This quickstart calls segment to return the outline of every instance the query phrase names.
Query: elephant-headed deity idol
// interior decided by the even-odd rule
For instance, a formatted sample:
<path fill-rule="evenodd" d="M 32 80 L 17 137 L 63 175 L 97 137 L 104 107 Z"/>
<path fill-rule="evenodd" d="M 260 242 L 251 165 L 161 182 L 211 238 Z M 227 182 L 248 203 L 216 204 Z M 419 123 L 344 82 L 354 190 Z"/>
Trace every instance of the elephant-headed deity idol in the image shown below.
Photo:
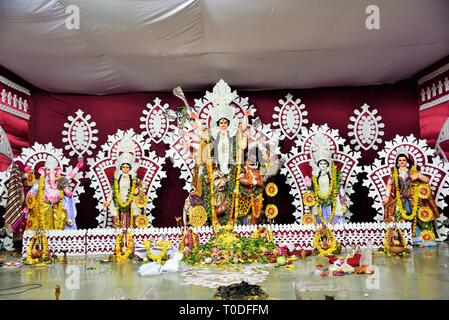
<path fill-rule="evenodd" d="M 26 230 L 52 230 L 77 229 L 75 218 L 76 218 L 76 209 L 70 182 L 84 165 L 84 162 L 81 158 L 74 169 L 66 176 L 63 175 L 63 168 L 59 166 L 58 161 L 50 155 L 43 166 L 38 169 L 39 177 L 27 194 L 25 211 L 27 219 L 26 224 Z"/>

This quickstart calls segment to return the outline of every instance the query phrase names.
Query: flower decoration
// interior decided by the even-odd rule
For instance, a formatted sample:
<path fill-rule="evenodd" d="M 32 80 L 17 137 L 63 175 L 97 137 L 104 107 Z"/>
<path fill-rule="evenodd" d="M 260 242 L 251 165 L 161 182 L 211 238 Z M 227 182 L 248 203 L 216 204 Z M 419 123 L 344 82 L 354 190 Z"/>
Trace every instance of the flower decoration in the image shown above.
<path fill-rule="evenodd" d="M 261 226 L 260 226 L 253 232 L 252 237 L 258 239 L 264 239 L 270 242 L 273 242 L 273 235 L 271 231 L 265 227 Z"/>
<path fill-rule="evenodd" d="M 428 222 L 432 220 L 433 218 L 433 213 L 431 209 L 427 206 L 422 206 L 424 207 L 420 207 L 420 208 L 418 211 L 418 216 L 419 220 L 423 221 L 424 222 Z"/>
<path fill-rule="evenodd" d="M 270 205 L 267 205 L 265 210 L 265 214 L 268 219 L 274 219 L 278 214 L 278 210 L 277 206 L 273 204 L 268 204 Z"/>
<path fill-rule="evenodd" d="M 431 191 L 430 187 L 426 184 L 421 184 L 417 186 L 418 190 L 418 194 L 419 198 L 424 199 L 428 199 L 431 195 Z"/>
<path fill-rule="evenodd" d="M 419 237 L 424 240 L 422 241 L 430 242 L 435 240 L 435 234 L 430 230 L 424 230 L 420 233 Z"/>
<path fill-rule="evenodd" d="M 165 257 L 168 250 L 171 245 L 171 241 L 166 241 L 162 240 L 157 242 L 155 245 L 160 248 L 160 254 L 156 255 L 151 252 L 152 242 L 146 239 L 143 243 L 146 249 L 147 256 L 150 261 L 154 261 L 159 263 L 163 262 L 162 261 Z"/>
<path fill-rule="evenodd" d="M 141 214 L 136 217 L 135 222 L 137 228 L 147 228 L 149 225 L 149 220 L 147 216 L 142 214 Z"/>
<path fill-rule="evenodd" d="M 27 174 L 27 179 L 26 181 L 28 186 L 31 187 L 33 186 L 36 180 L 35 175 L 33 172 L 31 172 Z"/>
<path fill-rule="evenodd" d="M 271 182 L 267 184 L 265 189 L 266 193 L 269 197 L 273 197 L 277 195 L 278 191 L 278 188 L 276 184 L 272 182 Z"/>
<path fill-rule="evenodd" d="M 337 247 L 337 243 L 336 238 L 332 231 L 326 226 L 320 225 L 316 230 L 313 242 L 315 248 L 319 251 L 319 255 L 322 256 L 326 256 L 330 255 L 335 251 Z M 322 235 L 326 234 L 326 241 L 327 242 L 323 243 Z M 322 229 L 325 228 L 324 230 Z"/>
<path fill-rule="evenodd" d="M 304 214 L 302 218 L 302 224 L 316 224 L 316 217 L 314 215 L 310 214 Z"/>
<path fill-rule="evenodd" d="M 139 191 L 138 195 L 135 197 L 134 202 L 135 203 L 137 207 L 142 209 L 146 208 L 146 207 L 148 203 L 148 198 L 143 191 Z"/>
<path fill-rule="evenodd" d="M 204 225 L 207 221 L 208 216 L 207 213 L 206 209 L 202 206 L 195 206 L 190 210 L 189 215 L 189 220 L 191 225 L 195 227 L 200 227 Z"/>
<path fill-rule="evenodd" d="M 303 196 L 303 200 L 305 205 L 310 207 L 315 205 L 316 203 L 316 201 L 315 196 L 313 192 L 307 191 Z"/>
<path fill-rule="evenodd" d="M 36 197 L 31 193 L 29 193 L 26 198 L 26 204 L 28 209 L 33 209 L 35 207 L 36 203 Z"/>

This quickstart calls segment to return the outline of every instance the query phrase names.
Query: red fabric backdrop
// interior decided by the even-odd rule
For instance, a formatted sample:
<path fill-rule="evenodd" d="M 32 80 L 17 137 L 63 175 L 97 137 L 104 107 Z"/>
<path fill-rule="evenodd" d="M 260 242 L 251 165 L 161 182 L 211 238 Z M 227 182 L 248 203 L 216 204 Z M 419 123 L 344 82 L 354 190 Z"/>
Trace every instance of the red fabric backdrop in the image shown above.
<path fill-rule="evenodd" d="M 365 103 L 378 110 L 386 125 L 384 141 L 392 139 L 396 134 L 403 135 L 413 134 L 418 137 L 419 129 L 419 117 L 416 98 L 416 87 L 413 80 L 399 84 L 363 87 L 348 87 L 301 90 L 248 92 L 238 91 L 240 96 L 249 98 L 249 102 L 257 108 L 257 114 L 264 123 L 271 123 L 273 111 L 279 100 L 284 98 L 287 93 L 293 94 L 295 98 L 301 98 L 308 112 L 309 125 L 313 123 L 320 124 L 328 123 L 331 128 L 339 129 L 342 137 L 347 138 L 347 126 L 354 109 L 358 108 Z M 45 92 L 35 91 L 33 95 L 34 110 L 31 121 L 31 140 L 43 143 L 51 142 L 58 147 L 63 147 L 61 133 L 68 115 L 74 114 L 80 107 L 84 112 L 92 115 L 92 120 L 96 122 L 99 133 L 98 147 L 104 143 L 109 135 L 120 129 L 134 128 L 139 133 L 139 118 L 147 103 L 158 97 L 164 102 L 169 103 L 173 110 L 182 103 L 170 93 L 133 93 L 117 95 L 100 96 L 50 94 Z M 179 180 L 179 169 L 173 168 L 171 162 L 167 159 L 167 177 L 162 181 L 163 187 L 159 189 L 153 213 L 155 217 L 154 225 L 160 227 L 176 225 L 174 217 L 182 215 L 182 209 L 187 192 L 182 189 L 184 182 Z M 83 182 L 86 192 L 81 198 L 81 202 L 78 206 L 78 214 L 77 223 L 80 228 L 95 227 L 97 214 L 93 192 L 87 180 Z M 368 190 L 362 186 L 362 175 L 360 181 L 355 187 L 356 192 L 352 197 L 354 204 L 352 208 L 354 221 L 371 221 L 375 213 L 372 208 L 372 200 L 367 197 Z M 280 223 L 293 223 L 293 198 L 289 194 L 289 187 L 282 176 L 276 178 L 281 191 L 274 201 L 280 209 L 280 214 L 276 221 Z M 364 152 L 361 164 L 370 164 L 376 156 L 378 152 Z M 205 92 L 186 92 L 190 104 L 194 105 L 194 99 L 202 97 Z M 293 144 L 289 141 L 282 141 L 282 151 L 287 152 Z M 165 146 L 162 144 L 155 147 L 156 152 L 162 157 Z M 72 159 L 74 165 L 77 159 Z"/>

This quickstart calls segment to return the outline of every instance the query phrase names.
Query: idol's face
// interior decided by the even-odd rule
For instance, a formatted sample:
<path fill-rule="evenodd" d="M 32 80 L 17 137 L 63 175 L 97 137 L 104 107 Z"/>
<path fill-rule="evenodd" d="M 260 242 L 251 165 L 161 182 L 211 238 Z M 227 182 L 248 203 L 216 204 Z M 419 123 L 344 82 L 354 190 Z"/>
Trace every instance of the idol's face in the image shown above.
<path fill-rule="evenodd" d="M 222 130 L 226 130 L 227 128 L 229 123 L 227 119 L 223 118 L 219 120 L 219 126 Z"/>
<path fill-rule="evenodd" d="M 398 158 L 398 164 L 400 168 L 403 168 L 407 166 L 407 161 L 406 157 L 405 157 L 402 156 Z"/>
<path fill-rule="evenodd" d="M 320 169 L 321 170 L 326 170 L 329 166 L 328 162 L 325 160 L 321 160 L 320 162 L 319 160 L 318 166 Z"/>
<path fill-rule="evenodd" d="M 121 167 L 121 169 L 124 174 L 128 174 L 130 172 L 131 168 L 131 166 L 130 165 L 125 163 L 125 165 L 124 163 Z"/>

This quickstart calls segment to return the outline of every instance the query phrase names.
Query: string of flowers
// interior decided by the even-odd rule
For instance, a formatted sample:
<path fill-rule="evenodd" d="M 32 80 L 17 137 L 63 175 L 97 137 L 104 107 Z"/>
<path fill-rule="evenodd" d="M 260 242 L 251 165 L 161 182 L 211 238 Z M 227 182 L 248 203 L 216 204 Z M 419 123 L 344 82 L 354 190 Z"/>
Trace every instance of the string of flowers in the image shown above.
<path fill-rule="evenodd" d="M 206 165 L 209 182 L 210 197 L 210 208 L 212 219 L 212 225 L 215 226 L 219 224 L 219 222 L 217 218 L 215 209 L 214 188 L 214 183 L 212 167 L 212 163 L 211 148 L 210 144 L 207 144 L 207 165 Z M 209 136 L 207 132 L 205 132 L 206 136 L 206 140 L 209 141 Z"/>

